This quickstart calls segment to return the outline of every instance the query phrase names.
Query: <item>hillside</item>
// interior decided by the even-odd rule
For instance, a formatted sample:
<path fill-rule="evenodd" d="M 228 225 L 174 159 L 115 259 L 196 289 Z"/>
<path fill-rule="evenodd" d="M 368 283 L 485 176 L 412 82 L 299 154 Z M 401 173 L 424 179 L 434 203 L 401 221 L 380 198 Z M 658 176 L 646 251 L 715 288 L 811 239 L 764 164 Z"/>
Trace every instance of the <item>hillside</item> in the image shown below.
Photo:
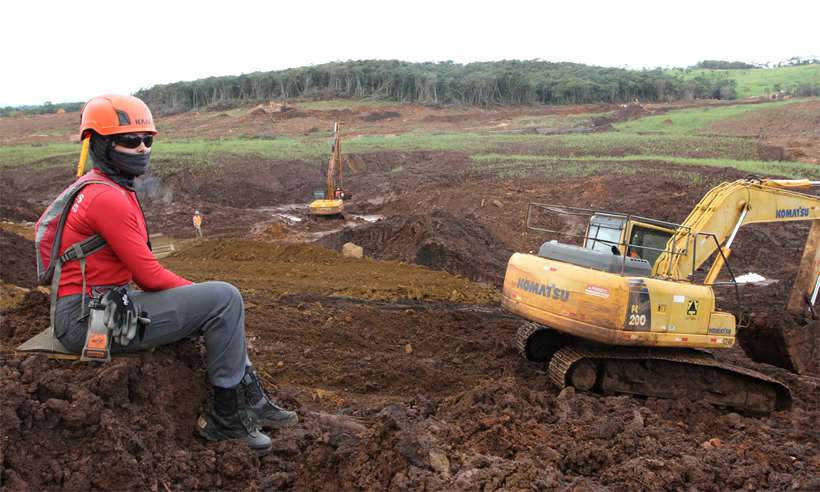
<path fill-rule="evenodd" d="M 699 76 L 710 76 L 721 75 L 735 81 L 736 96 L 740 98 L 766 96 L 779 90 L 783 90 L 794 95 L 807 96 L 820 94 L 820 64 L 769 68 L 726 70 L 689 69 L 685 70 L 673 69 L 665 72 L 670 75 L 679 76 L 686 80 L 692 80 Z"/>
<path fill-rule="evenodd" d="M 683 99 L 732 98 L 734 89 L 722 78 L 699 78 L 688 81 L 660 70 L 631 70 L 570 63 L 555 63 L 538 60 L 511 60 L 462 64 L 450 62 L 428 63 L 412 63 L 395 60 L 363 60 L 329 63 L 320 65 L 205 79 L 154 86 L 136 93 L 158 112 L 167 114 L 195 109 L 224 109 L 243 103 L 275 100 L 344 98 L 385 100 L 402 103 L 413 102 L 431 105 L 449 104 L 474 105 L 622 103 L 636 100 L 653 102 Z"/>

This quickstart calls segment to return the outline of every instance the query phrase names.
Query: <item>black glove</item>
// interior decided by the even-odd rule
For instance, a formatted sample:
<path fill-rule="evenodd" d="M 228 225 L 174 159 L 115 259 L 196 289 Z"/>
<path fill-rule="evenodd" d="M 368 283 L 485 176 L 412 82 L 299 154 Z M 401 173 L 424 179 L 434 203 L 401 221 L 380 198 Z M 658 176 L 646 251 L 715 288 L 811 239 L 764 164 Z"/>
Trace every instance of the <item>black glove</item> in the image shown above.
<path fill-rule="evenodd" d="M 108 291 L 103 298 L 102 302 L 105 307 L 104 323 L 107 328 L 111 330 L 114 341 L 124 346 L 128 345 L 132 339 L 136 336 L 139 317 L 139 310 L 128 294 L 127 288 L 123 286 Z"/>

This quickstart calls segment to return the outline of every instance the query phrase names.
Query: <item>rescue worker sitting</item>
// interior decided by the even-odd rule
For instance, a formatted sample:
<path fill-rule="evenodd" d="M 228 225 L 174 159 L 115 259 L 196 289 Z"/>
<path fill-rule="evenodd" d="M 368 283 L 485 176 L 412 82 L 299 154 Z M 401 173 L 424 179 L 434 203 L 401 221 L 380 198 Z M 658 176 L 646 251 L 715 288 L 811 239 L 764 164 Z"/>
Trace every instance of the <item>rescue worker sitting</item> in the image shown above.
<path fill-rule="evenodd" d="M 266 395 L 247 355 L 244 322 L 243 298 L 237 288 L 228 283 L 216 281 L 194 283 L 164 268 L 151 253 L 144 216 L 134 188 L 135 178 L 147 172 L 156 130 L 149 108 L 140 99 L 130 96 L 111 95 L 92 98 L 83 106 L 80 130 L 82 139 L 90 134 L 90 153 L 96 180 L 111 181 L 107 184 L 89 183 L 77 196 L 66 220 L 59 250 L 61 254 L 71 245 L 99 233 L 107 245 L 86 258 L 84 273 L 78 261 L 65 262 L 59 282 L 53 334 L 70 350 L 79 353 L 83 348 L 86 335 L 89 300 L 93 289 L 107 291 L 107 299 L 115 308 L 112 320 L 128 324 L 141 317 L 151 319 L 145 330 L 124 329 L 116 332 L 111 351 L 115 354 L 137 352 L 200 335 L 206 344 L 208 379 L 213 386 L 214 402 L 197 420 L 198 433 L 209 440 L 241 439 L 257 454 L 267 454 L 271 448 L 271 439 L 260 428 L 277 428 L 295 424 L 298 419 L 296 413 L 279 408 Z M 133 282 L 141 289 L 137 291 L 129 286 Z"/>

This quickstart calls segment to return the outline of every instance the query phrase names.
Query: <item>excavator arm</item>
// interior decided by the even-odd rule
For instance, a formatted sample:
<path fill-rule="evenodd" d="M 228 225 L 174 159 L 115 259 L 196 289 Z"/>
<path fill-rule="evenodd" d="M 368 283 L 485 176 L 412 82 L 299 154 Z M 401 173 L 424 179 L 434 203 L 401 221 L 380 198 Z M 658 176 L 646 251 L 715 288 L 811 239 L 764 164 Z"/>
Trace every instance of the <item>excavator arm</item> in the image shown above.
<path fill-rule="evenodd" d="M 342 183 L 341 143 L 340 138 L 339 124 L 335 122 L 334 127 L 333 140 L 331 157 L 328 164 L 325 198 L 327 200 L 331 200 L 335 199 L 335 191 L 337 186 L 341 187 Z M 336 181 L 336 176 L 337 168 L 339 173 L 338 184 Z"/>
<path fill-rule="evenodd" d="M 653 274 L 680 280 L 691 279 L 694 272 L 719 250 L 722 254 L 717 255 L 704 282 L 708 284 L 715 282 L 725 260 L 731 253 L 731 246 L 740 227 L 748 224 L 820 219 L 820 197 L 793 190 L 804 190 L 820 184 L 807 180 L 795 180 L 745 179 L 720 184 L 707 193 L 669 240 L 664 252 L 660 255 L 653 268 Z M 810 235 L 809 242 L 815 236 Z"/>

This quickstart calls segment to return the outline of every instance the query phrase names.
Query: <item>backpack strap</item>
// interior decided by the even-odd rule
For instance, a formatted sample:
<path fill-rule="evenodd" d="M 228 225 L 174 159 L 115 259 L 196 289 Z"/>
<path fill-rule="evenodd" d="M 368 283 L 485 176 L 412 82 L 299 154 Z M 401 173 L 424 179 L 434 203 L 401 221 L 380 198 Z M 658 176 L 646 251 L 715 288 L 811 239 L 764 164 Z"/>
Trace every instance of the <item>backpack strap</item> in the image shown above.
<path fill-rule="evenodd" d="M 98 179 L 90 179 L 77 185 L 64 205 L 58 225 L 55 241 L 55 245 L 52 249 L 51 263 L 54 268 L 50 289 L 50 323 L 52 330 L 52 335 L 56 337 L 55 331 L 56 309 L 60 279 L 63 264 L 70 261 L 79 259 L 82 278 L 81 307 L 81 314 L 84 310 L 86 289 L 85 258 L 106 246 L 106 242 L 102 236 L 95 234 L 68 247 L 62 255 L 59 254 L 59 248 L 62 241 L 62 234 L 69 213 L 77 195 L 86 186 L 92 184 L 103 184 L 109 186 L 116 187 L 116 185 L 107 181 Z"/>
<path fill-rule="evenodd" d="M 86 277 L 85 273 L 86 257 L 98 251 L 106 246 L 106 242 L 100 235 L 96 234 L 72 245 L 61 255 L 55 259 L 53 276 L 50 291 L 50 321 L 52 329 L 54 335 L 56 312 L 57 296 L 63 263 L 70 261 L 79 259 L 82 278 L 81 309 L 81 313 L 84 312 L 86 285 Z"/>

